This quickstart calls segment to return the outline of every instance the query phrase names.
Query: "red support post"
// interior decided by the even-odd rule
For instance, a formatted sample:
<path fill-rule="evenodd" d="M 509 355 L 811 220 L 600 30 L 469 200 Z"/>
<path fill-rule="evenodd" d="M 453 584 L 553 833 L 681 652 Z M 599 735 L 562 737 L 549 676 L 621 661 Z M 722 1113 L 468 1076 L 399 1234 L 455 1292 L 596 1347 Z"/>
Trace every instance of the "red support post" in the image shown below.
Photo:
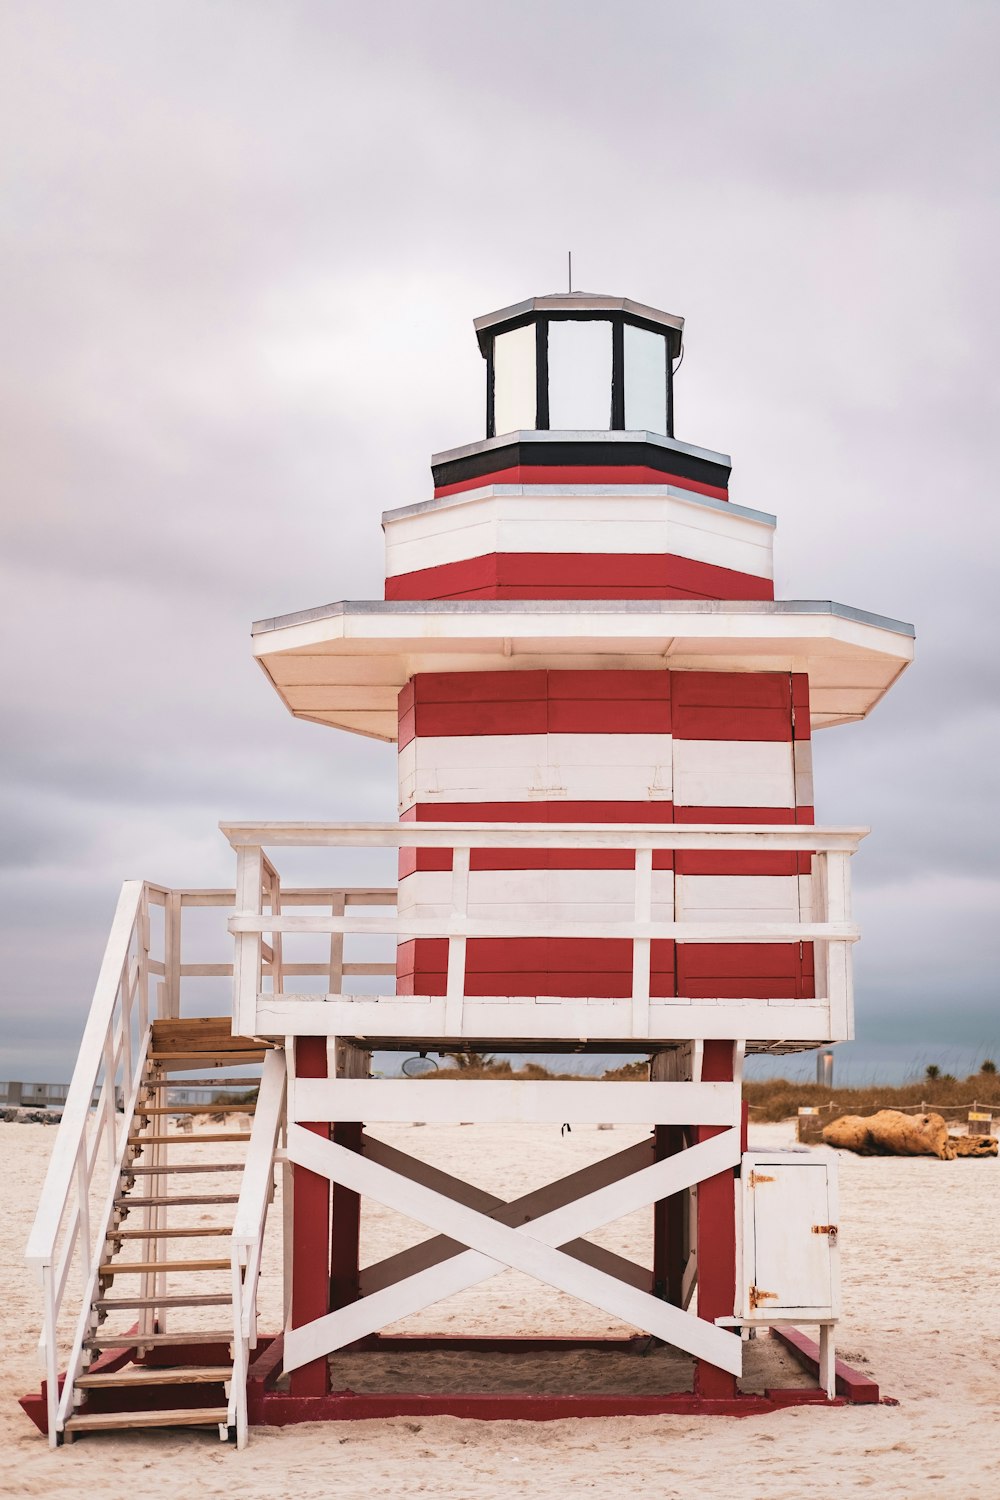
<path fill-rule="evenodd" d="M 333 1188 L 330 1275 L 330 1309 L 336 1310 L 357 1300 L 360 1294 L 359 1271 L 359 1251 L 361 1200 L 360 1195 L 336 1183 Z M 335 1143 L 353 1151 L 362 1152 L 362 1122 L 345 1122 L 333 1125 L 333 1138 Z"/>
<path fill-rule="evenodd" d="M 681 1306 L 683 1274 L 685 1259 L 685 1215 L 687 1207 L 687 1191 L 655 1202 L 653 1210 L 653 1293 L 675 1306 Z M 654 1144 L 655 1160 L 660 1161 L 684 1149 L 684 1127 L 657 1125 L 654 1130 Z"/>
<path fill-rule="evenodd" d="M 697 1202 L 698 1241 L 698 1312 L 700 1317 L 712 1323 L 719 1316 L 731 1316 L 734 1310 L 736 1282 L 735 1174 L 731 1168 L 699 1183 Z M 715 1399 L 729 1399 L 737 1394 L 736 1377 L 704 1360 L 696 1360 L 694 1390 L 697 1396 Z M 733 1080 L 735 1044 L 730 1041 L 707 1040 L 704 1044 L 702 1082 L 720 1082 Z M 694 1141 L 698 1143 L 719 1134 L 722 1127 L 703 1127 L 694 1128 Z"/>
<path fill-rule="evenodd" d="M 293 1169 L 293 1231 L 291 1321 L 292 1327 L 301 1327 L 330 1311 L 329 1296 L 330 1185 L 328 1179 L 296 1165 Z M 322 1078 L 327 1076 L 326 1037 L 298 1037 L 295 1042 L 296 1074 L 300 1077 Z M 290 1394 L 295 1397 L 326 1396 L 328 1389 L 328 1367 L 326 1358 L 309 1362 L 290 1374 Z M 329 1139 L 329 1124 L 317 1122 L 304 1124 L 303 1128 Z"/>

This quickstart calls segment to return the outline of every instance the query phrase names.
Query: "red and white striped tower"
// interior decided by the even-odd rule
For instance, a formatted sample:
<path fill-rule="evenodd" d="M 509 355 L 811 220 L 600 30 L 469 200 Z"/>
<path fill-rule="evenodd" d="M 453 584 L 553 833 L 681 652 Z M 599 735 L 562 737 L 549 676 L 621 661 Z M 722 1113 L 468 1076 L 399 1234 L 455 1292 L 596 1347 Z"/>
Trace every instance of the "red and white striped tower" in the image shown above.
<path fill-rule="evenodd" d="M 665 1106 L 668 1085 L 692 1100 L 704 1085 L 702 1123 L 678 1110 L 652 1117 L 656 1172 L 678 1156 L 725 1162 L 644 1200 L 654 1204 L 655 1262 L 635 1324 L 661 1328 L 654 1306 L 686 1306 L 695 1270 L 699 1321 L 752 1322 L 756 1305 L 739 1303 L 734 1170 L 739 1166 L 738 1088 L 743 1050 L 794 1050 L 852 1036 L 848 855 L 864 832 L 815 829 L 809 735 L 813 729 L 862 719 L 888 690 L 912 656 L 912 628 L 830 602 L 773 600 L 773 516 L 730 502 L 730 460 L 677 440 L 673 433 L 673 372 L 680 355 L 683 321 L 627 299 L 571 294 L 539 297 L 482 318 L 475 325 L 487 369 L 486 438 L 432 459 L 435 495 L 423 503 L 388 511 L 385 601 L 345 602 L 257 623 L 254 652 L 290 710 L 298 717 L 398 743 L 400 819 L 427 828 L 423 846 L 401 850 L 398 891 L 400 933 L 395 997 L 301 1007 L 277 995 L 255 1029 L 295 1036 L 298 1077 L 326 1075 L 325 1037 L 352 1038 L 351 1047 L 649 1052 Z M 286 1363 L 294 1394 L 321 1395 L 326 1376 L 319 1354 L 336 1346 L 326 1310 L 366 1291 L 357 1263 L 357 1193 L 335 1187 L 333 1229 L 327 1239 L 327 1181 L 301 1168 L 296 1179 L 293 1290 Z M 704 1336 L 670 1325 L 695 1359 L 697 1399 L 731 1398 L 740 1357 Z M 309 1127 L 364 1153 L 361 1125 L 333 1108 Z M 533 847 L 505 847 L 491 824 L 524 832 Z M 709 1100 L 725 1093 L 726 1127 Z M 390 1085 L 372 1085 L 373 1102 L 390 1098 Z"/>
<path fill-rule="evenodd" d="M 729 458 L 678 442 L 672 436 L 672 366 L 680 351 L 682 321 L 624 299 L 574 294 L 534 299 L 476 321 L 488 373 L 487 440 L 434 458 L 435 499 L 386 515 L 386 600 L 772 600 L 772 518 L 728 502 Z M 648 652 L 612 651 L 595 639 L 593 665 L 521 670 L 515 657 L 503 671 L 415 673 L 399 696 L 400 814 L 404 819 L 574 823 L 812 823 L 808 676 L 801 672 L 671 670 L 644 666 Z M 654 879 L 654 910 L 704 921 L 720 914 L 781 922 L 808 903 L 808 857 L 778 852 L 658 854 Z M 618 892 L 605 870 L 631 868 L 621 853 L 481 853 L 474 858 L 469 907 L 512 918 L 545 911 L 564 920 L 606 919 L 631 912 L 631 876 L 623 875 Z M 625 995 L 631 991 L 631 944 L 623 940 L 479 939 L 466 950 L 468 994 Z M 798 945 L 675 944 L 653 944 L 651 993 L 655 996 L 805 997 L 813 994 L 812 949 Z M 449 911 L 449 857 L 427 850 L 400 867 L 400 911 L 429 918 Z M 444 993 L 445 942 L 408 943 L 399 954 L 399 991 Z"/>

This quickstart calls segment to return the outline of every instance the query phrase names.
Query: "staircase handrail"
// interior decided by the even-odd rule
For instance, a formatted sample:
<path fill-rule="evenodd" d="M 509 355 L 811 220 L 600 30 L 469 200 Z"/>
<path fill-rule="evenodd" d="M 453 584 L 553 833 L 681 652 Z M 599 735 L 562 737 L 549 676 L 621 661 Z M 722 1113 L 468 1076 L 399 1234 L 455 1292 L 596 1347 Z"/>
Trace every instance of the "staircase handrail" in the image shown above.
<path fill-rule="evenodd" d="M 131 948 L 135 925 L 142 908 L 144 882 L 132 879 L 123 883 L 110 931 L 68 1093 L 51 1154 L 38 1207 L 27 1244 L 26 1260 L 39 1269 L 51 1264 L 55 1256 L 62 1219 L 72 1191 L 82 1140 L 86 1133 L 98 1076 L 106 1060 L 108 1039 L 115 1020 L 117 997 Z"/>
<path fill-rule="evenodd" d="M 149 886 L 133 879 L 122 886 L 95 988 L 91 1006 L 26 1251 L 27 1262 L 35 1268 L 43 1287 L 44 1313 L 39 1345 L 45 1370 L 49 1444 L 55 1445 L 73 1404 L 75 1380 L 81 1366 L 105 1241 L 114 1215 L 115 1195 L 128 1140 L 127 1122 L 135 1106 L 150 1035 L 148 983 L 150 974 L 148 908 Z M 76 1262 L 85 1294 L 61 1391 L 59 1387 L 58 1325 L 70 1272 Z M 96 1187 L 101 1196 L 96 1219 L 91 1221 L 91 1198 Z M 119 1092 L 125 1112 L 119 1119 Z M 102 1153 L 106 1171 L 99 1171 Z M 101 1080 L 95 1108 L 94 1092 Z"/>
<path fill-rule="evenodd" d="M 279 1137 L 283 1126 L 286 1085 L 285 1052 L 274 1048 L 265 1056 L 231 1238 L 234 1345 L 228 1423 L 236 1431 L 237 1446 L 245 1447 L 247 1436 L 247 1380 L 250 1351 L 257 1343 L 257 1292 L 267 1215 L 274 1189 L 274 1168 Z"/>

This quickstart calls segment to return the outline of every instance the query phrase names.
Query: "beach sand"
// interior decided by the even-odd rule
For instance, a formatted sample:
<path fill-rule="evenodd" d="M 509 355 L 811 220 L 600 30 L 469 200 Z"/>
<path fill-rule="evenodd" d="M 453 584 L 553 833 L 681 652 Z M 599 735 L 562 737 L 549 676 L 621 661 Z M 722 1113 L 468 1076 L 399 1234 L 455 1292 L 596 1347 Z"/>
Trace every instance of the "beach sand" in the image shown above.
<path fill-rule="evenodd" d="M 750 1419 L 656 1417 L 525 1422 L 477 1422 L 451 1418 L 399 1419 L 254 1430 L 243 1454 L 203 1432 L 130 1433 L 87 1438 L 53 1452 L 15 1402 L 40 1383 L 35 1349 L 41 1297 L 21 1258 L 55 1132 L 41 1125 L 0 1124 L 4 1193 L 0 1232 L 2 1371 L 0 1375 L 0 1496 L 214 1500 L 218 1497 L 369 1500 L 416 1496 L 485 1500 L 496 1497 L 655 1496 L 659 1500 L 848 1500 L 857 1496 L 910 1500 L 932 1493 L 941 1500 L 1000 1500 L 1000 1415 L 994 1325 L 1000 1300 L 1000 1266 L 995 1247 L 1000 1221 L 1000 1162 L 840 1158 L 843 1318 L 838 1330 L 838 1351 L 874 1377 L 899 1406 L 794 1409 Z M 429 1127 L 382 1128 L 377 1134 L 507 1197 L 627 1146 L 639 1132 L 527 1128 Z M 392 1331 L 627 1334 L 602 1314 L 510 1272 L 412 1318 Z M 418 1226 L 375 1208 L 363 1222 L 363 1258 L 372 1261 L 422 1236 Z M 596 1238 L 634 1259 L 649 1260 L 648 1214 L 607 1227 Z M 574 1390 L 619 1388 L 623 1375 L 576 1354 L 565 1370 Z M 262 1329 L 280 1324 L 279 1247 L 270 1245 L 261 1287 Z M 429 1356 L 418 1371 L 389 1359 L 399 1382 L 432 1388 L 443 1379 L 442 1356 Z M 751 1145 L 766 1149 L 792 1143 L 789 1126 L 762 1126 L 751 1132 Z M 540 1382 L 554 1379 L 537 1363 L 529 1371 Z M 491 1379 L 501 1389 L 510 1379 L 498 1366 Z M 647 1361 L 641 1388 L 655 1378 Z"/>

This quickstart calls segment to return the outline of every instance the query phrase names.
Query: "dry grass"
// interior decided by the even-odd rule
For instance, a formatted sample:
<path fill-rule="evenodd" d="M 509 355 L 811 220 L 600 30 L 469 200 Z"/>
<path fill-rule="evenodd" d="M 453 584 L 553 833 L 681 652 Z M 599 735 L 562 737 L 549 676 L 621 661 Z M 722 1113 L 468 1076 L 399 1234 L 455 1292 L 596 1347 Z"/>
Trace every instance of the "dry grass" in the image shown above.
<path fill-rule="evenodd" d="M 801 1106 L 820 1106 L 824 1124 L 843 1114 L 865 1114 L 881 1108 L 913 1109 L 925 1106 L 933 1110 L 953 1110 L 975 1103 L 1000 1111 L 1000 1074 L 981 1072 L 963 1079 L 947 1076 L 932 1080 L 926 1079 L 900 1086 L 872 1085 L 860 1088 L 829 1088 L 821 1085 L 777 1079 L 744 1082 L 743 1093 L 755 1122 L 775 1122 L 794 1117 Z M 428 1079 L 553 1079 L 580 1080 L 579 1074 L 555 1073 L 541 1065 L 529 1062 L 516 1069 L 508 1062 L 472 1052 L 424 1076 Z M 603 1074 L 605 1081 L 638 1081 L 648 1078 L 648 1064 L 644 1061 L 626 1063 Z"/>
<path fill-rule="evenodd" d="M 1000 1076 L 989 1073 L 979 1073 L 960 1080 L 950 1077 L 933 1080 L 923 1080 L 899 1086 L 875 1085 L 855 1089 L 841 1088 L 777 1079 L 744 1083 L 744 1096 L 750 1106 L 752 1119 L 759 1122 L 778 1121 L 794 1116 L 800 1106 L 818 1106 L 824 1109 L 824 1122 L 844 1114 L 865 1114 L 881 1108 L 905 1109 L 925 1105 L 932 1110 L 955 1108 L 975 1103 L 1000 1110 Z"/>

